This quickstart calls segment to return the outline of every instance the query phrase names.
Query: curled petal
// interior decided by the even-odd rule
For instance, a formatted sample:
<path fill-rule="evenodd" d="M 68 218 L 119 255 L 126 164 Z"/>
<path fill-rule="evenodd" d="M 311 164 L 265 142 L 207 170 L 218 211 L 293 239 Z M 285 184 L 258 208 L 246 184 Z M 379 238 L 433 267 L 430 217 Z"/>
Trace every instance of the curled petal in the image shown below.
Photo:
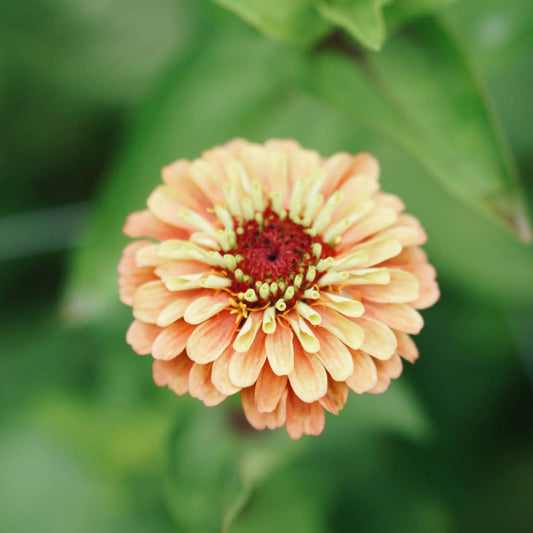
<path fill-rule="evenodd" d="M 309 327 L 305 321 L 295 313 L 290 313 L 285 317 L 304 349 L 310 353 L 315 353 L 319 348 L 319 342 L 314 333 Z"/>
<path fill-rule="evenodd" d="M 234 341 L 233 346 L 236 351 L 245 352 L 250 349 L 262 324 L 263 316 L 263 312 L 254 312 L 249 315 Z"/>

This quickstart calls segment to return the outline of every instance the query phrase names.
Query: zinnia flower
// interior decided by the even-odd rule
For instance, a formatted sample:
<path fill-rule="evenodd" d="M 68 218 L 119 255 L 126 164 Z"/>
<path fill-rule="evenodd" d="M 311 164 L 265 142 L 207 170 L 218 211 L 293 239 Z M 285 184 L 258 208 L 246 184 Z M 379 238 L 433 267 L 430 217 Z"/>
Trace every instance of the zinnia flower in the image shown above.
<path fill-rule="evenodd" d="M 153 380 L 180 395 L 188 393 L 210 407 L 239 392 L 246 417 L 254 429 L 275 428 L 285 425 L 291 439 L 322 432 L 325 422 L 324 409 L 337 415 L 345 404 L 350 389 L 357 393 L 382 393 L 402 371 L 401 357 L 413 363 L 419 353 L 409 334 L 418 334 L 424 323 L 417 310 L 432 305 L 440 296 L 434 271 L 420 247 L 427 238 L 417 219 L 403 213 L 404 205 L 398 197 L 381 192 L 378 184 L 379 165 L 371 155 L 339 153 L 326 159 L 292 141 L 273 140 L 259 146 L 240 139 L 208 151 L 195 161 L 180 160 L 162 169 L 164 184 L 157 187 L 147 201 L 148 209 L 129 215 L 123 232 L 137 239 L 125 248 L 119 267 L 121 301 L 133 307 L 134 319 L 126 339 L 137 353 L 153 355 Z"/>

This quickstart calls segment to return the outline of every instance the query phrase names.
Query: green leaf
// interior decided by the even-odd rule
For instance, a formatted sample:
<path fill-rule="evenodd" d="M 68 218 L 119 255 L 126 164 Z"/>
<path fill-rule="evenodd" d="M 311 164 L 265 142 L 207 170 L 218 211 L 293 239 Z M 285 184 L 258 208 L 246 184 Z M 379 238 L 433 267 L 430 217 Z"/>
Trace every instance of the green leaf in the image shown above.
<path fill-rule="evenodd" d="M 325 19 L 342 28 L 368 48 L 375 51 L 379 51 L 384 43 L 386 36 L 386 30 L 382 10 L 383 6 L 392 0 L 323 0 L 319 5 L 319 11 Z"/>
<path fill-rule="evenodd" d="M 360 124 L 379 135 L 388 138 L 416 159 L 453 194 L 472 207 L 504 224 L 522 240 L 531 240 L 531 232 L 526 212 L 524 195 L 504 139 L 479 79 L 473 71 L 466 56 L 446 30 L 436 22 L 425 20 L 412 26 L 409 34 L 400 36 L 380 54 L 367 55 L 361 59 L 353 55 L 325 52 L 310 57 L 307 79 L 303 81 L 312 93 L 341 109 Z"/>
<path fill-rule="evenodd" d="M 455 2 L 457 0 L 394 0 L 385 10 L 385 16 L 388 29 L 394 29 L 407 21 L 418 17 L 431 14 L 438 11 Z"/>
<path fill-rule="evenodd" d="M 330 25 L 321 19 L 310 0 L 213 0 L 221 5 L 234 12 L 247 22 L 266 34 L 284 40 L 305 44 L 312 43 L 322 36 L 329 29 Z"/>

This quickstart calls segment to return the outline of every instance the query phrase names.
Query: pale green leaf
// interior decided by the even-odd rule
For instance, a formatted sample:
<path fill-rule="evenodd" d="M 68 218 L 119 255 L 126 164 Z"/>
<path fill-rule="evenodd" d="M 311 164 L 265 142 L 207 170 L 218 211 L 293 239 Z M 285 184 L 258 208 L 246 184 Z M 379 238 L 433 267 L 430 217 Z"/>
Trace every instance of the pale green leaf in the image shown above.
<path fill-rule="evenodd" d="M 234 12 L 249 23 L 268 35 L 281 39 L 301 43 L 312 43 L 323 35 L 329 29 L 330 25 L 321 19 L 310 0 L 213 0 Z"/>
<path fill-rule="evenodd" d="M 341 27 L 362 44 L 369 49 L 377 51 L 381 49 L 386 37 L 386 30 L 382 10 L 383 6 L 392 0 L 322 0 L 319 5 L 319 10 L 322 16 L 337 26 Z"/>

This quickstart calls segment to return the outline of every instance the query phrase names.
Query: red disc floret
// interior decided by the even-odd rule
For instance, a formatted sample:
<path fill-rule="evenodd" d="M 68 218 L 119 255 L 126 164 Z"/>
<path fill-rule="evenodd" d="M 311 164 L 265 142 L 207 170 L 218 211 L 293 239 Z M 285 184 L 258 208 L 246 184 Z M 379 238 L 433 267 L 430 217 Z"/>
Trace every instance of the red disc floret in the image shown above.
<path fill-rule="evenodd" d="M 254 219 L 242 222 L 235 221 L 237 247 L 231 252 L 242 257 L 237 267 L 249 278 L 244 282 L 235 280 L 231 289 L 235 293 L 244 292 L 249 288 L 255 288 L 255 282 L 270 283 L 275 282 L 282 285 L 291 286 L 296 275 L 300 274 L 305 277 L 308 267 L 315 265 L 321 259 L 332 255 L 332 248 L 323 242 L 320 237 L 313 237 L 306 232 L 307 228 L 294 222 L 288 217 L 282 218 L 269 207 L 263 213 L 259 221 Z M 314 243 L 319 243 L 321 247 L 321 257 L 314 256 L 312 247 Z M 318 274 L 313 283 L 303 283 L 298 293 L 317 282 Z"/>

